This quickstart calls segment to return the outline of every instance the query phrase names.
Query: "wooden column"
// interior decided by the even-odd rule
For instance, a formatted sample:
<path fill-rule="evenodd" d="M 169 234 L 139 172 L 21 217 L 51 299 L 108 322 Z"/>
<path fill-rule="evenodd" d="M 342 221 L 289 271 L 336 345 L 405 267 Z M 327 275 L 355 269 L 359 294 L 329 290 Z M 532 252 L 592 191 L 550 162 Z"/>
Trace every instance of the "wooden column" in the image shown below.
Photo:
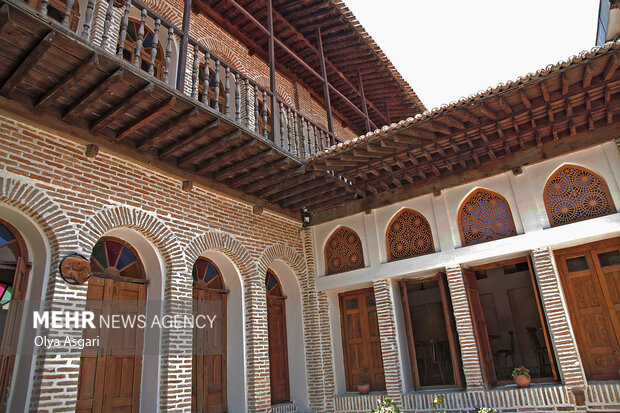
<path fill-rule="evenodd" d="M 271 123 L 271 129 L 275 142 L 276 130 L 276 125 L 275 121 L 277 117 L 276 114 L 276 82 L 275 59 L 274 33 L 273 24 L 273 9 L 272 0 L 267 0 L 267 15 L 269 35 L 269 41 L 268 45 L 269 53 L 270 77 L 270 88 L 272 95 L 270 107 L 271 117 L 270 121 Z M 267 101 L 262 104 L 266 105 Z"/>
<path fill-rule="evenodd" d="M 183 92 L 184 88 L 185 80 L 185 75 L 187 59 L 187 53 L 189 37 L 189 31 L 191 10 L 192 0 L 185 0 L 182 27 L 183 34 L 181 39 L 179 61 L 178 69 L 177 74 L 177 81 L 176 83 L 177 89 Z"/>
<path fill-rule="evenodd" d="M 365 120 L 366 130 L 367 132 L 371 130 L 370 122 L 370 118 L 369 118 L 366 100 L 360 71 L 358 68 L 358 76 L 360 95 L 361 96 L 362 108 L 365 115 Z"/>
<path fill-rule="evenodd" d="M 329 88 L 329 84 L 327 76 L 326 69 L 323 47 L 321 30 L 319 25 L 317 28 L 317 37 L 321 70 L 322 75 L 324 83 L 324 94 L 325 106 L 328 126 L 328 130 L 333 136 L 333 124 L 331 106 L 330 101 Z"/>

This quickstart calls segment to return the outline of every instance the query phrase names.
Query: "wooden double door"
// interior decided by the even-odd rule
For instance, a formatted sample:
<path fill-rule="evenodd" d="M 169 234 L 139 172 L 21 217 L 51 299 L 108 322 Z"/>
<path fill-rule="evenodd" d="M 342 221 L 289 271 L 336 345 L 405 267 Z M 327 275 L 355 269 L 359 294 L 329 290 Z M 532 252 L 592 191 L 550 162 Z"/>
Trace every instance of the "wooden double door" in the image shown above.
<path fill-rule="evenodd" d="M 385 382 L 377 313 L 374 290 L 370 288 L 339 294 L 343 350 L 344 355 L 347 391 L 357 391 L 357 385 L 361 384 L 365 369 L 368 369 L 366 375 L 372 391 L 380 391 L 385 390 Z"/>
<path fill-rule="evenodd" d="M 193 292 L 194 300 L 194 312 L 196 316 L 200 315 L 216 317 L 212 327 L 207 319 L 205 327 L 201 322 L 195 324 L 193 339 L 192 381 L 192 412 L 209 413 L 219 413 L 227 411 L 227 349 L 226 310 L 227 296 L 225 290 L 194 286 Z"/>
<path fill-rule="evenodd" d="M 587 378 L 591 380 L 620 380 L 619 368 L 620 364 L 620 238 L 612 239 L 557 251 L 555 255 L 568 305 L 571 322 L 576 336 L 577 343 Z"/>
<path fill-rule="evenodd" d="M 92 311 L 95 315 L 94 328 L 87 328 L 84 333 L 84 339 L 95 339 L 99 337 L 99 346 L 85 347 L 82 352 L 80 368 L 76 412 L 80 413 L 93 412 L 135 413 L 139 412 L 144 329 L 137 324 L 133 327 L 121 328 L 107 328 L 105 324 L 100 323 L 100 314 L 104 317 L 119 314 L 123 317 L 132 317 L 145 314 L 146 280 L 129 281 L 127 277 L 122 280 L 92 276 L 88 282 L 86 310 Z"/>

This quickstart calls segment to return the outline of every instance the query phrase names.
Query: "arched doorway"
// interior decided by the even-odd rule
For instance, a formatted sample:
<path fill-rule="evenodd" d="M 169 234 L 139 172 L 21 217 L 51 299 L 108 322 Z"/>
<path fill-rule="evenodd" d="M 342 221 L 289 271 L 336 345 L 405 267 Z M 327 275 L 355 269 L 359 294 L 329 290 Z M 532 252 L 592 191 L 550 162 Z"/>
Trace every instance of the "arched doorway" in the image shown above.
<path fill-rule="evenodd" d="M 5 411 L 7 403 L 15 362 L 15 354 L 17 349 L 21 312 L 19 306 L 11 305 L 13 300 L 25 300 L 28 283 L 29 268 L 28 255 L 24 240 L 16 229 L 7 222 L 0 219 L 0 333 L 1 337 L 0 352 L 0 411 Z"/>
<path fill-rule="evenodd" d="M 86 309 L 95 313 L 95 329 L 87 328 L 84 332 L 84 339 L 100 338 L 101 347 L 85 347 L 82 352 L 80 369 L 76 410 L 80 412 L 138 412 L 140 407 L 140 394 L 144 329 L 137 324 L 133 327 L 115 328 L 100 328 L 99 315 L 104 317 L 119 314 L 123 317 L 131 317 L 145 314 L 147 280 L 145 274 L 144 267 L 136 250 L 128 243 L 119 238 L 103 237 L 94 246 L 91 257 L 92 275 L 88 282 Z"/>
<path fill-rule="evenodd" d="M 266 280 L 268 323 L 270 371 L 271 403 L 276 404 L 282 403 L 290 400 L 290 394 L 286 321 L 285 299 L 288 298 L 284 295 L 280 281 L 273 271 L 269 269 L 266 275 Z"/>
<path fill-rule="evenodd" d="M 227 406 L 227 308 L 227 296 L 221 271 L 214 262 L 201 256 L 195 263 L 193 269 L 193 277 L 194 283 L 193 290 L 194 312 L 195 316 L 215 317 L 212 327 L 196 322 L 194 327 L 193 342 L 192 375 L 192 412 L 227 412 Z"/>

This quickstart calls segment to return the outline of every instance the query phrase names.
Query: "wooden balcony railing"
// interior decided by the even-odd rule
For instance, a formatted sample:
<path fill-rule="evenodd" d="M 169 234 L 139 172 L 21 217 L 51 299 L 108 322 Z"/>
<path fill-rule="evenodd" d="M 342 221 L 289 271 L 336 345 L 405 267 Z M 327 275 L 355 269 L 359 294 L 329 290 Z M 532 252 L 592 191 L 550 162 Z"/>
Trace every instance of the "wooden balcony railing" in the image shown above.
<path fill-rule="evenodd" d="M 334 135 L 304 116 L 266 88 L 244 74 L 237 68 L 212 52 L 205 46 L 138 0 L 112 0 L 107 5 L 103 22 L 94 20 L 95 0 L 88 0 L 82 25 L 72 30 L 69 23 L 75 0 L 67 0 L 64 15 L 60 21 L 65 28 L 79 34 L 84 41 L 122 59 L 128 60 L 138 69 L 176 89 L 192 99 L 197 104 L 219 113 L 233 122 L 270 141 L 287 153 L 303 161 L 326 148 L 336 143 Z M 39 14 L 53 19 L 48 13 L 49 0 L 42 0 Z M 176 45 L 186 43 L 180 41 L 185 35 L 187 47 L 175 53 Z M 172 76 L 173 71 L 186 66 L 184 76 Z M 140 15 L 139 22 L 129 17 Z M 274 108 L 275 113 L 271 113 L 270 108 Z M 127 42 L 131 43 L 128 51 Z"/>

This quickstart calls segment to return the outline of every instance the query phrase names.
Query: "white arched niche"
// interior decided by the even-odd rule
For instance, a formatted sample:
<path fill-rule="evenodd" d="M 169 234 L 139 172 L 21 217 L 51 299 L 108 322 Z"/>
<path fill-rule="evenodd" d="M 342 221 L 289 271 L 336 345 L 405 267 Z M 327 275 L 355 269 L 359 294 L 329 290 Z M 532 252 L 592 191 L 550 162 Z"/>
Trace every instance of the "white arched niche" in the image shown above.
<path fill-rule="evenodd" d="M 247 411 L 247 382 L 245 340 L 244 297 L 242 278 L 239 271 L 232 261 L 223 253 L 215 251 L 205 251 L 201 256 L 213 261 L 221 272 L 224 282 L 224 288 L 228 290 L 226 307 L 227 323 L 227 397 L 228 411 L 232 413 L 241 413 Z"/>
<path fill-rule="evenodd" d="M 287 297 L 285 304 L 286 323 L 288 355 L 289 377 L 290 393 L 291 400 L 296 402 L 298 411 L 309 411 L 309 399 L 307 382 L 304 335 L 304 327 L 302 313 L 302 307 L 301 290 L 296 276 L 293 270 L 282 260 L 276 260 L 271 264 L 270 268 L 276 275 L 280 281 L 283 290 L 283 294 Z"/>
<path fill-rule="evenodd" d="M 122 239 L 130 244 L 135 248 L 144 267 L 146 277 L 149 281 L 147 292 L 146 312 L 147 320 L 151 320 L 156 314 L 159 319 L 164 315 L 163 296 L 165 281 L 165 266 L 164 261 L 156 246 L 140 233 L 130 228 L 120 227 L 109 231 L 103 235 Z M 161 368 L 160 364 L 161 352 L 162 330 L 155 328 L 146 328 L 144 333 L 143 358 L 141 381 L 141 394 L 140 411 L 159 411 L 159 398 Z"/>
<path fill-rule="evenodd" d="M 25 241 L 28 255 L 28 261 L 32 263 L 32 267 L 30 271 L 26 297 L 31 305 L 26 307 L 28 311 L 43 311 L 44 292 L 47 287 L 49 277 L 51 250 L 49 241 L 37 224 L 18 210 L 8 206 L 0 205 L 0 218 L 14 226 Z M 33 374 L 35 366 L 34 348 L 34 341 L 37 331 L 25 324 L 31 319 L 22 315 L 20 334 L 18 341 L 19 353 L 16 357 L 7 409 L 7 412 L 28 411 L 33 385 Z"/>

